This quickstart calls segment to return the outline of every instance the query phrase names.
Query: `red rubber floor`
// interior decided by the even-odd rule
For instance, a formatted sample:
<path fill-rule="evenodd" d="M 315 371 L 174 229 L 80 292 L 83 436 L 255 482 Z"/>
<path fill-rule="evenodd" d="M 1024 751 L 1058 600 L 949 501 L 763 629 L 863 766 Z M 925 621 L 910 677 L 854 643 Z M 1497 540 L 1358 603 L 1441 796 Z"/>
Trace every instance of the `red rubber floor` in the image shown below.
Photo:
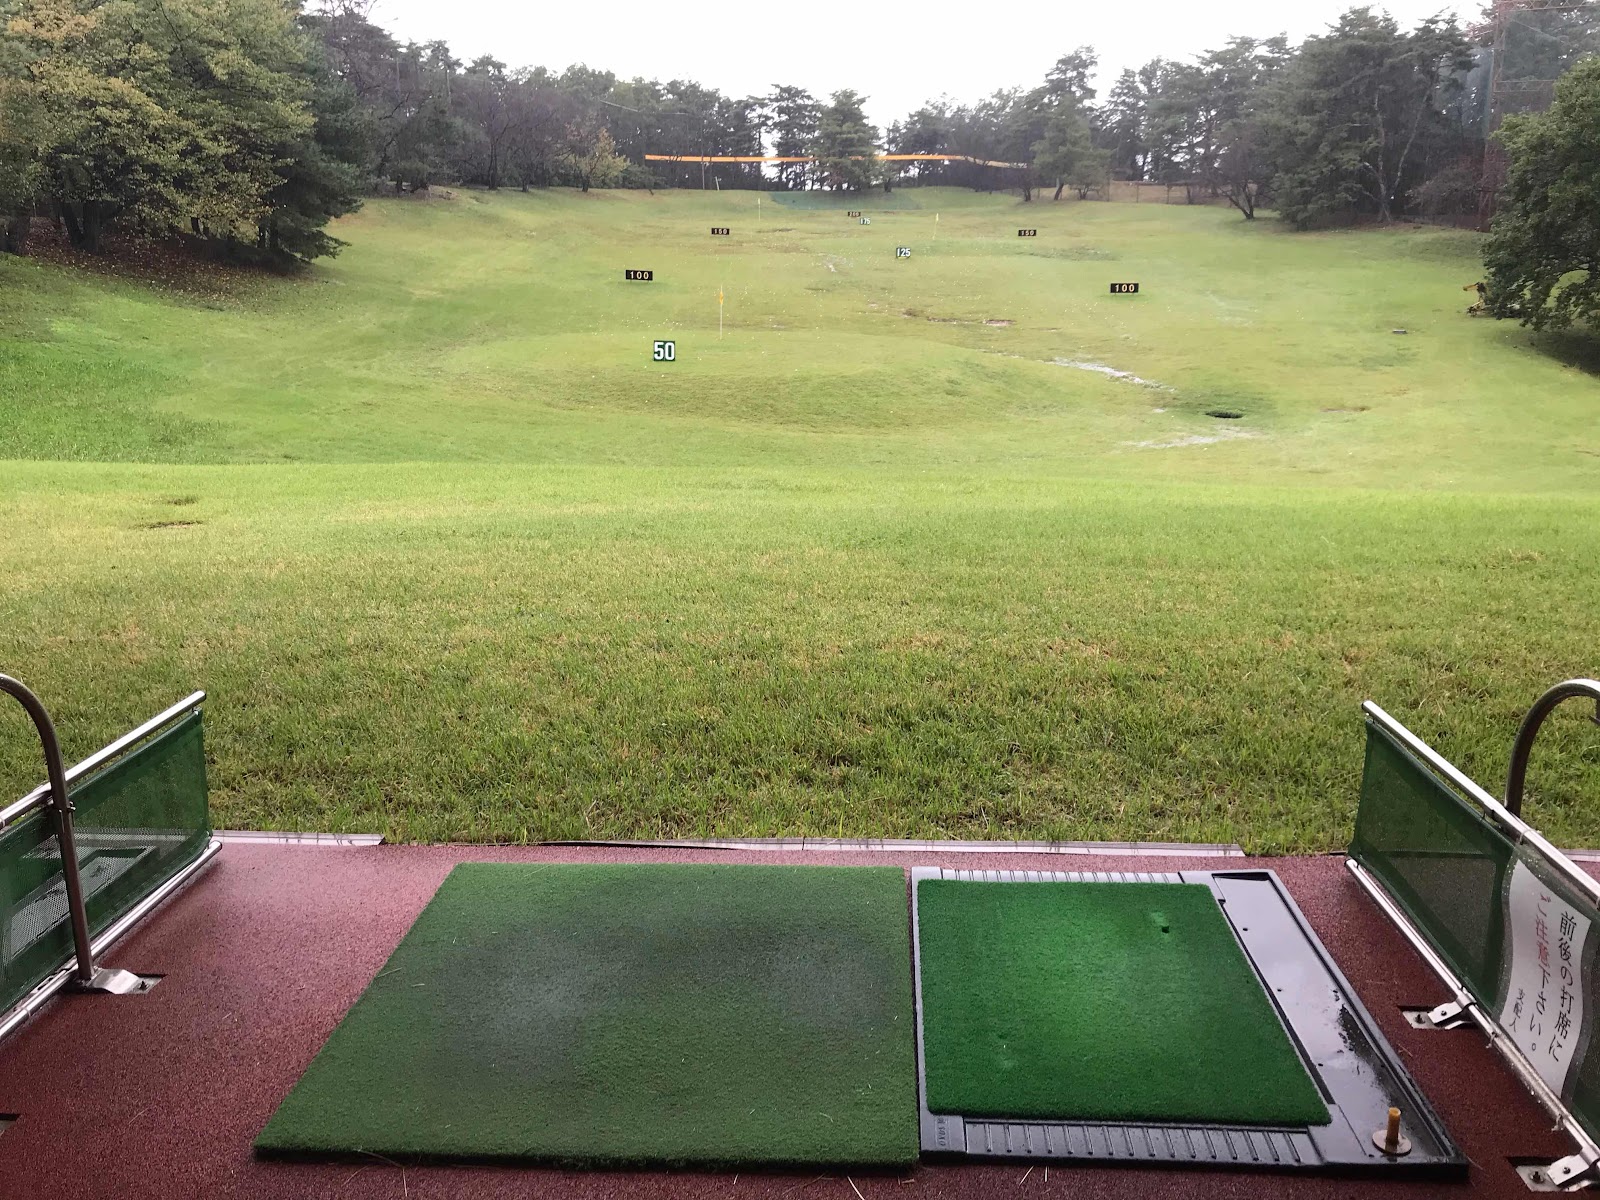
<path fill-rule="evenodd" d="M 940 1198 L 1112 1197 L 1149 1200 L 1183 1197 L 1528 1196 L 1511 1158 L 1558 1158 L 1570 1148 L 1475 1031 L 1420 1032 L 1404 1024 L 1399 1006 L 1436 1004 L 1447 997 L 1419 959 L 1386 923 L 1336 857 L 1247 860 L 1278 872 L 1473 1164 L 1468 1183 L 1389 1183 L 1281 1174 L 1057 1165 L 927 1166 L 904 1178 L 577 1172 L 496 1168 L 259 1162 L 250 1143 L 457 861 L 735 861 L 1055 870 L 1239 869 L 1247 861 L 1010 854 L 908 854 L 546 848 L 423 847 L 331 848 L 230 842 L 199 878 L 107 956 L 107 964 L 166 978 L 151 993 L 139 997 L 63 996 L 0 1047 L 0 1112 L 19 1118 L 0 1137 L 0 1198 L 7 1200 L 248 1198 L 270 1200 L 399 1198 L 405 1200 L 641 1197 L 818 1200 L 933 1200 Z"/>

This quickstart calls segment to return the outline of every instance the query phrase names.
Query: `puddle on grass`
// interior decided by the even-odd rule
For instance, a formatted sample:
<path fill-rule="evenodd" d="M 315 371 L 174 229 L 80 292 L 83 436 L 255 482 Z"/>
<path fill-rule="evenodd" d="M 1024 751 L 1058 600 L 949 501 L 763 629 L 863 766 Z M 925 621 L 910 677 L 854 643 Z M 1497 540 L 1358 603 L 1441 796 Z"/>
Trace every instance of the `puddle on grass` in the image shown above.
<path fill-rule="evenodd" d="M 1120 370 L 1105 364 L 1091 361 L 1057 358 L 1052 361 L 1054 365 L 1101 374 L 1122 381 L 1157 390 L 1174 391 L 1171 387 L 1139 377 L 1133 373 Z"/>
<path fill-rule="evenodd" d="M 1260 434 L 1254 431 L 1242 430 L 1230 431 L 1210 435 L 1190 434 L 1163 441 L 1152 440 L 1124 443 L 1129 446 L 1142 449 L 1166 449 L 1210 445 L 1227 441 L 1259 438 Z"/>

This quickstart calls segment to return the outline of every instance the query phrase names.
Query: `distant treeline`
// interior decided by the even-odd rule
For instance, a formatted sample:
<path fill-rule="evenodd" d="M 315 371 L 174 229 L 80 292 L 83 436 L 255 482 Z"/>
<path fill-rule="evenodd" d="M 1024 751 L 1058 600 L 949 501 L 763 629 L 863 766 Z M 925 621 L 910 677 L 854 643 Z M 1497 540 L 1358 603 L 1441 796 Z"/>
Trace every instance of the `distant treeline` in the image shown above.
<path fill-rule="evenodd" d="M 513 69 L 489 55 L 463 64 L 443 42 L 401 43 L 369 19 L 370 0 L 329 0 L 310 12 L 284 0 L 0 0 L 0 241 L 20 254 L 36 217 L 53 218 L 73 245 L 93 252 L 112 228 L 159 237 L 179 232 L 246 254 L 307 259 L 338 251 L 324 226 L 377 190 L 415 191 L 443 181 L 495 187 L 721 186 L 850 189 L 935 184 L 1090 194 L 1110 178 L 1162 181 L 1228 200 L 1249 218 L 1266 202 L 1295 224 L 1458 207 L 1475 201 L 1478 176 L 1466 166 L 1482 148 L 1481 97 L 1474 97 L 1475 35 L 1440 17 L 1407 30 L 1370 8 L 1354 8 L 1323 34 L 1291 47 L 1284 38 L 1237 38 L 1189 63 L 1157 60 L 1121 74 L 1102 102 L 1089 82 L 1099 63 L 1091 47 L 1066 53 L 1036 86 L 1005 89 L 970 105 L 934 99 L 880 132 L 865 119 L 862 95 L 846 89 L 821 100 L 797 85 L 775 86 L 770 95 L 734 98 L 692 81 L 625 80 L 585 66 Z M 644 155 L 816 155 L 816 163 L 776 165 L 646 163 Z M 882 163 L 875 152 L 946 154 L 1032 164 L 1026 172 L 962 163 Z"/>

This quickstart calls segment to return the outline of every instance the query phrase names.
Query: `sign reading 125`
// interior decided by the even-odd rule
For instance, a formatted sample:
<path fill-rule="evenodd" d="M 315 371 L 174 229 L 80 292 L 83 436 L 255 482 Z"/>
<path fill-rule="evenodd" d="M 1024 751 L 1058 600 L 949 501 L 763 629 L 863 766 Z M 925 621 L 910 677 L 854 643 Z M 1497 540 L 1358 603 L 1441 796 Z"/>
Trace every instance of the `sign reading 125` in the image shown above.
<path fill-rule="evenodd" d="M 896 258 L 909 258 L 911 255 L 911 248 L 902 246 L 896 247 L 895 254 Z"/>
<path fill-rule="evenodd" d="M 1138 294 L 1140 291 L 1140 285 L 1136 282 L 1131 282 L 1127 283 L 1111 283 L 1110 288 L 1110 294 Z"/>
<path fill-rule="evenodd" d="M 675 342 L 670 340 L 655 340 L 653 344 L 652 359 L 657 362 L 675 362 Z"/>

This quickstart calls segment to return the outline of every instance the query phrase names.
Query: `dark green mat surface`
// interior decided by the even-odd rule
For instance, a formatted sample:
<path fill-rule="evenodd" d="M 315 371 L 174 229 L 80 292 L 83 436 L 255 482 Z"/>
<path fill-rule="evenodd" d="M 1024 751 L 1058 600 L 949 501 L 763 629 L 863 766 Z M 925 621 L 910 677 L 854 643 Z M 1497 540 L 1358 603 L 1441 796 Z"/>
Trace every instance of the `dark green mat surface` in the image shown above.
<path fill-rule="evenodd" d="M 1329 1113 L 1208 888 L 1200 885 L 1124 883 L 990 883 L 924 880 L 917 892 L 927 1099 L 931 1111 L 956 1115 L 1045 1119 L 1192 1121 L 1262 1124 L 1327 1124 Z"/>
<path fill-rule="evenodd" d="M 274 1154 L 537 1160 L 593 1165 L 652 1164 L 906 1166 L 916 1160 L 918 1140 L 908 915 L 902 870 L 729 866 L 463 864 L 452 873 L 256 1141 L 257 1149 Z"/>

